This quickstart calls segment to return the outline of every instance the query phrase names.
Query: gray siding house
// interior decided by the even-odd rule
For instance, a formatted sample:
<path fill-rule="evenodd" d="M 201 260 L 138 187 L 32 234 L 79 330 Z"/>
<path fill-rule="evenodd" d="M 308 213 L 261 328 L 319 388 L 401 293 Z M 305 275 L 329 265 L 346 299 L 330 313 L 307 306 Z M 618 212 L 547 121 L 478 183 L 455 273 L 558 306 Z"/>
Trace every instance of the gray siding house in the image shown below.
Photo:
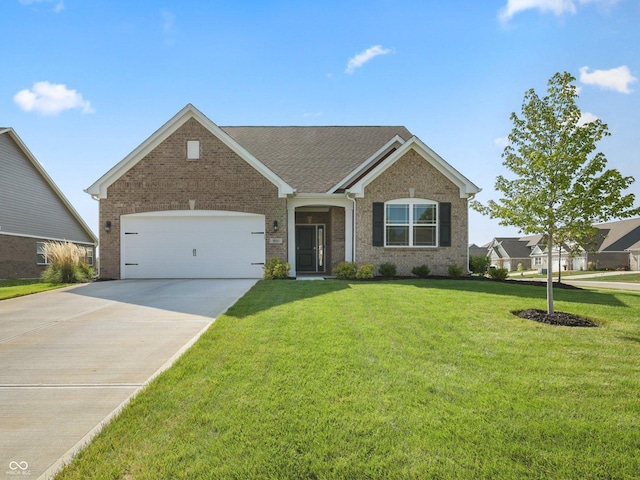
<path fill-rule="evenodd" d="M 97 238 L 55 184 L 12 128 L 0 128 L 0 279 L 17 278 L 38 278 L 46 267 L 45 259 L 41 251 L 44 241 L 68 241 L 87 248 L 87 261 L 93 265 Z"/>

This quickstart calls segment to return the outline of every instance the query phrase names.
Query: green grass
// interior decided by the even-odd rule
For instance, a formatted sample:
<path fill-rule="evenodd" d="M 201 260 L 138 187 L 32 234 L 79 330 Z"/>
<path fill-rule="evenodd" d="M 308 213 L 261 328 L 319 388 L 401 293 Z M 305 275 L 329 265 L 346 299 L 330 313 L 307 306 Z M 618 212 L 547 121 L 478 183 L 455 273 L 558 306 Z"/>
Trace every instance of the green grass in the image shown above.
<path fill-rule="evenodd" d="M 546 325 L 514 317 L 511 310 L 545 307 L 545 288 L 485 281 L 425 280 L 358 283 L 335 280 L 315 282 L 261 281 L 210 328 L 176 364 L 150 384 L 57 478 L 154 479 L 158 478 L 389 479 L 638 479 L 640 466 L 640 295 L 628 292 L 556 290 L 556 309 L 583 315 L 601 324 L 602 328 L 571 328 Z"/>
<path fill-rule="evenodd" d="M 67 284 L 60 284 L 44 283 L 37 279 L 9 279 L 5 280 L 0 280 L 0 300 L 2 300 L 41 292 L 67 286 Z"/>

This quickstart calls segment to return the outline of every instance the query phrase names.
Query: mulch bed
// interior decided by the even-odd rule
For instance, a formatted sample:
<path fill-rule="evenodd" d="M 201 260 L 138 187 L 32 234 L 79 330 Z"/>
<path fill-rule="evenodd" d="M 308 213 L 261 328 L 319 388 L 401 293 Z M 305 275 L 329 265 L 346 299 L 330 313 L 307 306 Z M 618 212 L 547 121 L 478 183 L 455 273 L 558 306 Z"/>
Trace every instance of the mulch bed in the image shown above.
<path fill-rule="evenodd" d="M 518 317 L 535 321 L 546 324 L 573 327 L 598 327 L 599 325 L 590 320 L 573 314 L 561 312 L 555 312 L 552 314 L 548 314 L 545 310 L 535 309 L 529 309 L 525 310 L 512 312 Z"/>

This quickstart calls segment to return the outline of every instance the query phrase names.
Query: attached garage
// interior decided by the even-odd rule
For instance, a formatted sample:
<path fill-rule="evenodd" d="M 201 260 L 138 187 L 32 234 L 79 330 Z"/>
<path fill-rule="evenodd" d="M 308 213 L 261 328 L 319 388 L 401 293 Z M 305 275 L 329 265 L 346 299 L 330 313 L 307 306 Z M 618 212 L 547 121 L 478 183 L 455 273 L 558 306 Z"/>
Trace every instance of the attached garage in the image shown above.
<path fill-rule="evenodd" d="M 265 216 L 240 212 L 188 210 L 153 212 L 125 215 L 121 216 L 121 278 L 262 278 L 265 259 Z"/>

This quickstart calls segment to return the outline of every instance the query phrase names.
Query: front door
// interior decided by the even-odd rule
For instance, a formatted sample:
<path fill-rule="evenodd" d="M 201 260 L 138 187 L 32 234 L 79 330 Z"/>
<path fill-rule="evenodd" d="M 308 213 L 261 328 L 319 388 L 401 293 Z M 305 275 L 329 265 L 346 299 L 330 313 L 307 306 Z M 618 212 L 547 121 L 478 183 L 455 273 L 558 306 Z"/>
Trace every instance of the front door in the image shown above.
<path fill-rule="evenodd" d="M 302 272 L 317 272 L 317 244 L 316 225 L 300 225 L 296 227 L 296 270 Z"/>

